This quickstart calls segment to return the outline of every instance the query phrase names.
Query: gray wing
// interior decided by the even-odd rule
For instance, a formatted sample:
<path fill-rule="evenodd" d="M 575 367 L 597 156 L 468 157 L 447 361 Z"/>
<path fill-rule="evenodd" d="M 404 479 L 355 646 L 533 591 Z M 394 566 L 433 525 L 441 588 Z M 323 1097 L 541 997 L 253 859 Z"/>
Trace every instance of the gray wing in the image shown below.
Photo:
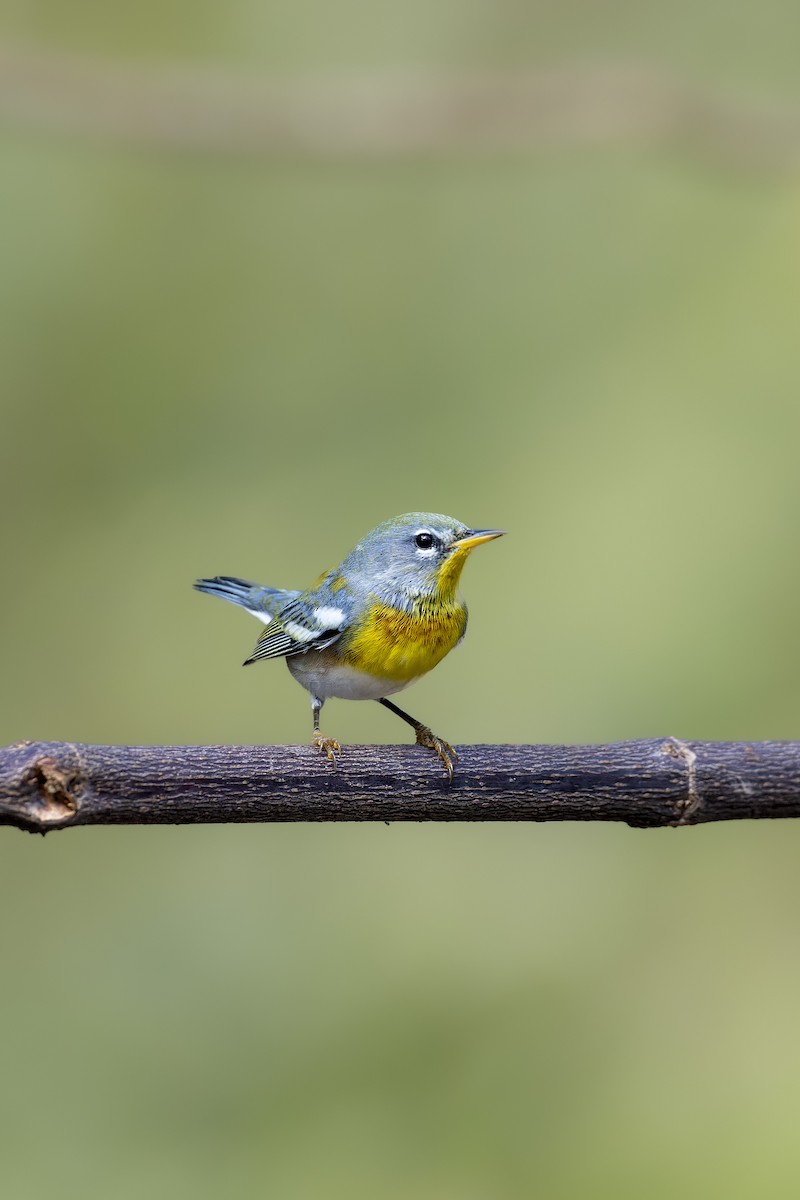
<path fill-rule="evenodd" d="M 333 644 L 340 636 L 347 622 L 346 615 L 342 608 L 329 604 L 320 603 L 318 593 L 302 593 L 289 600 L 265 627 L 251 656 L 245 661 L 245 666 L 258 660 L 292 656 L 313 649 L 320 650 Z"/>

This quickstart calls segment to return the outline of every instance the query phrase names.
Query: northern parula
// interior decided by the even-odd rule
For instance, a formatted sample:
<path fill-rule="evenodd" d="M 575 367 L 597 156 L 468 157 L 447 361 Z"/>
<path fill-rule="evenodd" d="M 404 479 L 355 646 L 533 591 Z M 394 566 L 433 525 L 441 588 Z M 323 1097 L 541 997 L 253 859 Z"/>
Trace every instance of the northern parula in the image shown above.
<path fill-rule="evenodd" d="M 413 727 L 418 743 L 435 751 L 450 779 L 458 756 L 452 747 L 386 698 L 411 684 L 438 664 L 465 636 L 468 609 L 456 592 L 462 569 L 472 548 L 502 535 L 502 530 L 474 530 L 451 517 L 432 513 L 410 513 L 383 522 L 365 536 L 338 567 L 322 575 L 308 591 L 292 591 L 257 585 L 238 578 L 222 576 L 196 581 L 195 588 L 241 606 L 267 624 L 245 666 L 260 659 L 284 657 L 291 673 L 311 694 L 314 731 L 313 743 L 332 763 L 340 752 L 339 742 L 320 733 L 320 710 L 329 697 L 376 700 Z"/>

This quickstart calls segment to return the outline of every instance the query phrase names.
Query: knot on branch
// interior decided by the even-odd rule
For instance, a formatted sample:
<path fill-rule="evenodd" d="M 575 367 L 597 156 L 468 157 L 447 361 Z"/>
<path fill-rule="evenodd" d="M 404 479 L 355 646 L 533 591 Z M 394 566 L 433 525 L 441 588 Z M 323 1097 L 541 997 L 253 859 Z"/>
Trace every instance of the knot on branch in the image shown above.
<path fill-rule="evenodd" d="M 0 797 L 0 817 L 31 831 L 45 833 L 49 829 L 68 825 L 77 815 L 87 782 L 84 764 L 75 746 L 60 746 L 58 759 L 42 751 L 42 746 L 26 742 L 21 742 L 12 748 L 17 760 Z"/>
<path fill-rule="evenodd" d="M 37 815 L 40 822 L 46 823 L 61 822 L 75 815 L 79 804 L 73 790 L 79 785 L 79 777 L 77 773 L 69 774 L 63 771 L 53 759 L 45 757 L 37 761 L 22 781 L 36 791 L 39 799 Z"/>
<path fill-rule="evenodd" d="M 676 805 L 676 814 L 675 819 L 672 823 L 675 827 L 692 823 L 691 818 L 700 805 L 700 798 L 697 788 L 697 755 L 688 744 L 674 737 L 670 737 L 662 743 L 661 749 L 663 753 L 682 762 L 686 769 L 685 785 L 686 789 L 685 794 L 677 798 Z"/>

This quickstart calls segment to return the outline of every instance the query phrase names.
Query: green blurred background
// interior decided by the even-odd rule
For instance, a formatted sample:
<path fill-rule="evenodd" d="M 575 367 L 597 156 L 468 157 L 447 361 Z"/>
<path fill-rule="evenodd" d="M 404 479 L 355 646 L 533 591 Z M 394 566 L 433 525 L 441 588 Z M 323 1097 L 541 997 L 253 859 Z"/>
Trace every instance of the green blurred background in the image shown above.
<path fill-rule="evenodd" d="M 3 737 L 133 743 L 306 741 L 309 702 L 280 663 L 240 671 L 259 628 L 247 615 L 191 592 L 196 576 L 227 572 L 283 586 L 305 586 L 382 518 L 420 507 L 511 532 L 473 557 L 463 579 L 472 619 L 466 646 L 409 694 L 408 707 L 453 741 L 608 741 L 650 735 L 730 739 L 795 738 L 800 730 L 798 514 L 800 187 L 792 153 L 762 157 L 758 119 L 799 103 L 796 4 L 530 5 L 516 3 L 296 4 L 11 0 L 0 17 L 4 72 L 20 61 L 15 91 L 0 88 L 0 303 Z M 0 1159 L 6 1197 L 366 1197 L 479 1200 L 501 1197 L 789 1197 L 799 1190 L 800 832 L 788 822 L 649 832 L 599 826 L 94 828 L 39 838 L 1 832 Z M 382 80 L 417 77 L 446 87 L 482 74 L 635 70 L 643 91 L 717 90 L 746 118 L 695 139 L 691 108 L 675 126 L 532 138 L 530 146 L 469 146 L 469 117 L 458 150 L 347 152 L 333 116 L 313 149 L 225 151 L 223 127 L 213 148 L 137 136 L 106 136 L 58 118 L 96 67 L 143 80 L 197 69 L 247 89 L 275 79 L 324 88 L 369 79 L 363 120 L 380 111 Z M 375 705 L 330 703 L 324 728 L 345 742 L 405 740 L 403 727 Z M 44 54 L 53 95 L 25 70 Z"/>

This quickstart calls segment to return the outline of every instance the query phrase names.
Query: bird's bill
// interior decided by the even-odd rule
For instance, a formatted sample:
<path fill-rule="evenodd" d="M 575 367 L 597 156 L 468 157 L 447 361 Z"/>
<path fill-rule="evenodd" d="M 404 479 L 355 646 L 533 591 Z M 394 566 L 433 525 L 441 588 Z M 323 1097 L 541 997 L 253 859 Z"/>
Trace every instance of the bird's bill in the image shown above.
<path fill-rule="evenodd" d="M 504 535 L 505 531 L 499 530 L 472 530 L 462 537 L 450 543 L 449 549 L 455 549 L 470 550 L 476 546 Z"/>

